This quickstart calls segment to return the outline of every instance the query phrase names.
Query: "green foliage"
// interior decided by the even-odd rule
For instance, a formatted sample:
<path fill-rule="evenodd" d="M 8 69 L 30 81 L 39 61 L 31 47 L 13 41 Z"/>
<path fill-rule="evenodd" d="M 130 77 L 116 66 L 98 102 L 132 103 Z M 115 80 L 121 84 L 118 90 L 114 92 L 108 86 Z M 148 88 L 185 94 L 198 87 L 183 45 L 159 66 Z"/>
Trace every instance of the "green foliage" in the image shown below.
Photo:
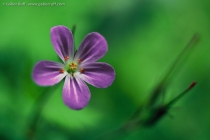
<path fill-rule="evenodd" d="M 87 107 L 79 111 L 69 110 L 62 101 L 62 84 L 55 90 L 50 93 L 50 97 L 42 108 L 42 113 L 40 118 L 37 123 L 36 138 L 39 140 L 64 140 L 71 139 L 75 140 L 86 139 L 95 139 L 101 135 L 121 127 L 147 100 L 152 90 L 162 78 L 169 68 L 171 63 L 181 51 L 188 42 L 194 33 L 197 32 L 201 35 L 201 40 L 194 49 L 178 65 L 170 77 L 170 81 L 167 85 L 164 101 L 169 102 L 186 88 L 195 79 L 198 83 L 194 89 L 186 96 L 179 101 L 175 106 L 171 108 L 167 115 L 151 127 L 138 129 L 127 134 L 120 133 L 122 140 L 129 140 L 138 139 L 149 140 L 153 139 L 168 140 L 205 140 L 210 138 L 209 128 L 210 124 L 209 102 L 210 96 L 210 77 L 209 73 L 210 69 L 209 47 L 210 43 L 210 25 L 210 11 L 209 7 L 210 3 L 208 0 L 178 0 L 174 1 L 164 0 L 154 1 L 156 0 L 114 0 L 100 1 L 96 0 L 84 1 L 80 0 L 74 1 L 65 0 L 56 2 L 65 3 L 65 6 L 10 6 L 5 5 L 10 1 L 3 0 L 0 4 L 0 106 L 0 139 L 22 140 L 30 133 L 27 129 L 30 120 L 30 116 L 34 103 L 41 93 L 45 88 L 37 86 L 33 81 L 31 77 L 33 67 L 35 63 L 41 60 L 49 60 L 58 61 L 58 57 L 53 49 L 50 39 L 50 30 L 53 26 L 60 25 L 64 25 L 70 28 L 76 24 L 75 39 L 77 49 L 85 35 L 91 32 L 99 32 L 107 39 L 109 50 L 106 56 L 99 60 L 109 63 L 115 68 L 116 74 L 116 79 L 111 87 L 104 89 L 100 89 L 90 86 L 91 96 L 91 100 Z M 42 3 L 42 0 L 35 1 L 25 0 L 26 3 Z M 44 2 L 53 2 L 50 0 L 45 0 Z M 14 3 L 21 1 L 13 0 Z"/>

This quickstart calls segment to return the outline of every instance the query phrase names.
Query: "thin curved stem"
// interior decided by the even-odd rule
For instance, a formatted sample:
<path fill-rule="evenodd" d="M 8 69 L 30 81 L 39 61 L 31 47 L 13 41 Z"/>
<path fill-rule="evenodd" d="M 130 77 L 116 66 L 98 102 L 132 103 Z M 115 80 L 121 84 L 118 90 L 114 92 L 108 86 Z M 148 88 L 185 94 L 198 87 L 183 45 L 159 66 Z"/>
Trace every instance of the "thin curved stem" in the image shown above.
<path fill-rule="evenodd" d="M 59 87 L 60 84 L 56 84 L 58 85 L 48 87 L 43 90 L 43 91 L 34 103 L 33 107 L 32 108 L 32 112 L 30 113 L 28 125 L 27 124 L 26 136 L 28 140 L 34 140 L 35 138 L 36 130 L 38 122 L 44 107 L 47 102 L 47 101 L 52 94 L 49 94 L 53 92 L 52 90 L 54 90 Z"/>

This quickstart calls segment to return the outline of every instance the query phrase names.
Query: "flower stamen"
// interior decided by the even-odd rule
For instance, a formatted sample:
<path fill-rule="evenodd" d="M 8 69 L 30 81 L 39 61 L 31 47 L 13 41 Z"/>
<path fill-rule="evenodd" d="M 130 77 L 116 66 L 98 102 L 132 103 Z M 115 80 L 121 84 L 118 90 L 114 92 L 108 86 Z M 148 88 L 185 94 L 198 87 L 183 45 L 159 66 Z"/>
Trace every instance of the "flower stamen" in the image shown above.
<path fill-rule="evenodd" d="M 64 73 L 64 69 L 60 69 L 60 73 Z"/>
<path fill-rule="evenodd" d="M 83 73 L 84 72 L 84 68 L 80 68 L 80 72 Z"/>
<path fill-rule="evenodd" d="M 70 58 L 67 56 L 64 57 L 65 61 L 66 61 Z"/>
<path fill-rule="evenodd" d="M 83 62 L 82 61 L 79 57 L 78 62 L 79 63 Z"/>

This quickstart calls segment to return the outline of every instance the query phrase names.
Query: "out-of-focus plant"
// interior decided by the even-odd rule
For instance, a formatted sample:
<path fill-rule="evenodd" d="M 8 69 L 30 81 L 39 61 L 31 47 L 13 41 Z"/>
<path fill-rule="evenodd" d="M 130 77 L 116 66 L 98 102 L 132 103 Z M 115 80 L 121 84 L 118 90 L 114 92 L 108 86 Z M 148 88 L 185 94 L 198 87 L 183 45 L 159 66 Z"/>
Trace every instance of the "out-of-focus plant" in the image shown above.
<path fill-rule="evenodd" d="M 160 102 L 160 98 L 161 98 L 166 94 L 165 91 L 169 82 L 170 78 L 169 78 L 172 72 L 179 62 L 196 44 L 199 40 L 200 39 L 198 34 L 194 34 L 194 35 L 186 46 L 172 64 L 165 76 L 157 85 L 152 91 L 149 98 L 145 100 L 144 104 L 141 104 L 132 117 L 125 122 L 121 127 L 113 131 L 100 135 L 98 139 L 116 139 L 121 135 L 133 131 L 142 127 L 150 127 L 154 125 L 162 118 L 167 115 L 169 110 L 173 107 L 174 104 L 178 101 L 196 85 L 196 81 L 194 81 L 182 92 L 179 95 L 168 102 Z"/>

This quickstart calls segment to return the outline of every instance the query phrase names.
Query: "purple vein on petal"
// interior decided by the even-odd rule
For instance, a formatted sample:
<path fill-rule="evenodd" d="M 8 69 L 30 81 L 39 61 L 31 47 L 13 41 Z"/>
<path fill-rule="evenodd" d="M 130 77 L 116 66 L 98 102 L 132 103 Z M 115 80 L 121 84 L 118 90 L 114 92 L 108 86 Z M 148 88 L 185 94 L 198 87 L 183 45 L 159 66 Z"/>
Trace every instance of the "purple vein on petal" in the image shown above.
<path fill-rule="evenodd" d="M 96 87 L 101 88 L 105 88 L 111 85 L 113 82 L 115 78 L 115 72 L 114 68 L 110 65 L 106 63 L 102 62 L 95 62 L 91 63 L 83 64 L 80 66 L 84 68 L 84 71 L 80 76 L 84 81 Z"/>
<path fill-rule="evenodd" d="M 79 48 L 76 54 L 75 59 L 76 59 L 80 58 L 82 61 L 82 63 L 87 62 L 93 62 L 99 59 L 105 55 L 108 49 L 107 44 L 107 43 L 104 37 L 98 33 L 93 32 L 93 33 L 88 34 L 84 39 Z"/>
<path fill-rule="evenodd" d="M 75 74 L 73 78 L 71 75 L 67 75 L 65 81 L 63 89 L 63 93 L 62 97 L 65 104 L 69 107 L 77 110 L 81 109 L 85 107 L 89 101 L 90 97 L 90 92 L 86 84 Z"/>
<path fill-rule="evenodd" d="M 35 82 L 40 85 L 43 86 L 48 86 L 53 85 L 61 81 L 67 74 L 67 72 L 61 73 L 60 72 L 61 69 L 64 69 L 64 65 L 56 62 L 48 61 L 41 61 L 39 62 L 38 62 L 35 66 L 33 70 L 33 72 L 32 76 Z"/>
<path fill-rule="evenodd" d="M 67 56 L 71 58 L 73 58 L 74 51 L 73 36 L 71 32 L 67 27 L 63 26 L 56 26 L 51 29 L 51 40 L 54 48 L 56 52 L 63 61 L 64 63 L 65 61 L 65 57 L 67 57 Z"/>

